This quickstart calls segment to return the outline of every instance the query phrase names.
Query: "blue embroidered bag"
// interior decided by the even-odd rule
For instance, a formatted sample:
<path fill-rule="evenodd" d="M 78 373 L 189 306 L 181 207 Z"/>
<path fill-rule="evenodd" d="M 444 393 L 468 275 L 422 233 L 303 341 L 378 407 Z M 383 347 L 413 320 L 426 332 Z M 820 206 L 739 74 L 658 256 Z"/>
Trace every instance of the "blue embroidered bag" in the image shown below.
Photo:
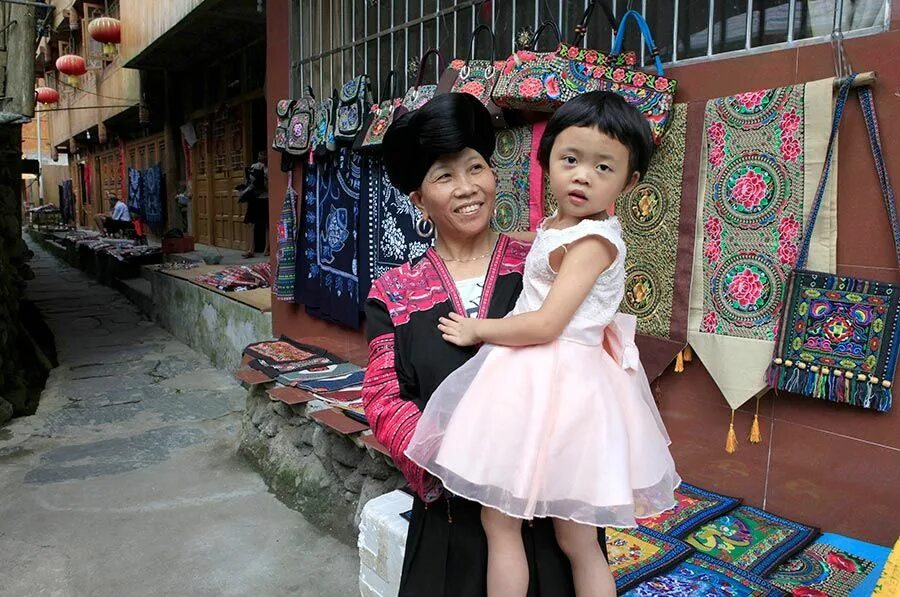
<path fill-rule="evenodd" d="M 336 111 L 335 134 L 336 141 L 352 144 L 359 133 L 363 131 L 365 121 L 372 103 L 371 99 L 372 93 L 368 75 L 362 74 L 346 82 L 341 89 Z"/>
<path fill-rule="evenodd" d="M 787 290 L 787 306 L 782 314 L 773 361 L 769 368 L 767 382 L 774 388 L 807 396 L 884 412 L 891 408 L 892 388 L 898 353 L 898 320 L 900 316 L 900 286 L 890 283 L 814 271 L 805 269 L 811 237 L 831 167 L 836 135 L 853 77 L 849 77 L 839 92 L 824 170 L 805 232 L 805 238 Z M 900 264 L 900 224 L 897 219 L 894 196 L 885 166 L 872 93 L 868 87 L 859 87 L 858 93 L 882 190 L 883 199 L 893 231 L 895 249 Z"/>

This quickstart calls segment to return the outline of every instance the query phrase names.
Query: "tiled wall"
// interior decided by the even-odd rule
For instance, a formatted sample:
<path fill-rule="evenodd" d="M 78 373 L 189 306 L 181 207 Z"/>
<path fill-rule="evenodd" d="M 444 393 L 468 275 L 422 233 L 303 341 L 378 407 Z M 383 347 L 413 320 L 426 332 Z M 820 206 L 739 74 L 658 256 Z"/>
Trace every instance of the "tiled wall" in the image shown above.
<path fill-rule="evenodd" d="M 793 397 L 768 395 L 761 403 L 762 444 L 751 445 L 746 440 L 755 405 L 749 404 L 739 411 L 734 424 L 741 437 L 738 453 L 730 456 L 723 451 L 730 411 L 702 364 L 695 360 L 683 374 L 665 373 L 655 385 L 663 416 L 673 439 L 673 452 L 683 478 L 707 488 L 743 497 L 749 503 L 802 522 L 885 545 L 891 545 L 900 534 L 900 405 L 886 415 Z M 900 277 L 868 147 L 859 106 L 852 104 L 846 116 L 840 143 L 838 259 L 840 273 L 900 281 Z M 820 79 L 833 75 L 830 45 L 822 45 L 674 68 L 671 73 L 679 82 L 679 101 L 701 101 L 737 92 Z M 883 131 L 888 167 L 900 185 L 900 145 L 896 136 L 900 116 L 900 1 L 895 3 L 893 31 L 876 36 L 848 41 L 846 45 L 851 62 L 858 71 L 877 70 L 879 77 L 875 93 Z M 276 304 L 273 308 L 275 331 L 321 345 L 360 363 L 366 360 L 364 336 L 312 319 L 296 306 Z M 269 130 L 274 130 L 274 102 L 288 94 L 289 51 L 287 1 L 268 2 L 268 76 Z M 270 174 L 272 228 L 279 213 L 287 177 L 272 167 Z M 270 164 L 278 164 L 278 155 L 271 154 Z"/>

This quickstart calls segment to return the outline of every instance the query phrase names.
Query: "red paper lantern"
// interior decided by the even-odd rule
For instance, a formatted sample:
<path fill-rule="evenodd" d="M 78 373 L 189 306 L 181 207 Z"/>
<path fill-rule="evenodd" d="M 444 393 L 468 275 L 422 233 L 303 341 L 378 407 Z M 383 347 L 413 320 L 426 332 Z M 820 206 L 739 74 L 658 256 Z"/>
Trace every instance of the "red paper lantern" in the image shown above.
<path fill-rule="evenodd" d="M 71 86 L 77 85 L 79 76 L 86 74 L 87 71 L 85 59 L 79 55 L 67 54 L 58 58 L 56 62 L 56 67 L 58 71 L 66 75 L 68 84 Z"/>
<path fill-rule="evenodd" d="M 60 98 L 58 91 L 49 87 L 39 87 L 35 89 L 36 95 L 36 101 L 42 104 L 48 105 L 57 103 Z"/>
<path fill-rule="evenodd" d="M 88 27 L 88 34 L 95 40 L 103 44 L 103 54 L 108 56 L 115 53 L 115 44 L 121 43 L 121 24 L 119 20 L 108 16 L 104 16 L 91 20 Z"/>

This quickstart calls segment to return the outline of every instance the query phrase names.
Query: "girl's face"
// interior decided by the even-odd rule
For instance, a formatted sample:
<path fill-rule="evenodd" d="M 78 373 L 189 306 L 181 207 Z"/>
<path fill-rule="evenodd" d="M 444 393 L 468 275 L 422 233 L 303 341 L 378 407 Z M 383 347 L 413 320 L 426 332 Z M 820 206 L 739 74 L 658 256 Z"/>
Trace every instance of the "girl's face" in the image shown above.
<path fill-rule="evenodd" d="M 474 237 L 485 232 L 489 226 L 495 205 L 496 179 L 494 173 L 481 155 L 470 147 L 457 153 L 443 156 L 433 164 L 426 174 L 421 187 L 409 195 L 412 201 L 434 225 L 439 234 L 462 239 Z"/>
<path fill-rule="evenodd" d="M 551 189 L 558 202 L 560 215 L 580 219 L 597 217 L 613 205 L 620 194 L 632 188 L 639 181 L 639 174 L 629 169 L 629 150 L 624 144 L 593 127 L 573 127 L 562 130 L 558 135 L 550 154 L 549 172 Z"/>

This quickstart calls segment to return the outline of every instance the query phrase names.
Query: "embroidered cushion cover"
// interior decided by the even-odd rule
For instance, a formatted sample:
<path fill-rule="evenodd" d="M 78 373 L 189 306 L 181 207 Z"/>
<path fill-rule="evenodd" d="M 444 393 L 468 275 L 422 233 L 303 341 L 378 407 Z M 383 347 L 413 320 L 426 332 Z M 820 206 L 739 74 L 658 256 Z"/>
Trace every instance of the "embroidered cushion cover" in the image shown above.
<path fill-rule="evenodd" d="M 783 595 L 782 591 L 769 583 L 763 578 L 729 564 L 701 554 L 694 554 L 676 566 L 670 572 L 651 578 L 623 595 L 630 597 L 647 597 L 656 596 L 679 597 L 695 596 L 714 597 L 773 597 Z"/>
<path fill-rule="evenodd" d="M 694 529 L 710 520 L 728 512 L 740 505 L 740 499 L 713 493 L 683 482 L 675 493 L 677 503 L 675 507 L 657 516 L 637 520 L 641 525 L 661 533 L 677 537 L 682 537 Z"/>
<path fill-rule="evenodd" d="M 607 529 L 607 547 L 609 567 L 615 579 L 617 590 L 621 592 L 667 569 L 683 559 L 691 552 L 691 548 L 682 541 L 647 528 L 638 527 L 633 529 Z"/>

